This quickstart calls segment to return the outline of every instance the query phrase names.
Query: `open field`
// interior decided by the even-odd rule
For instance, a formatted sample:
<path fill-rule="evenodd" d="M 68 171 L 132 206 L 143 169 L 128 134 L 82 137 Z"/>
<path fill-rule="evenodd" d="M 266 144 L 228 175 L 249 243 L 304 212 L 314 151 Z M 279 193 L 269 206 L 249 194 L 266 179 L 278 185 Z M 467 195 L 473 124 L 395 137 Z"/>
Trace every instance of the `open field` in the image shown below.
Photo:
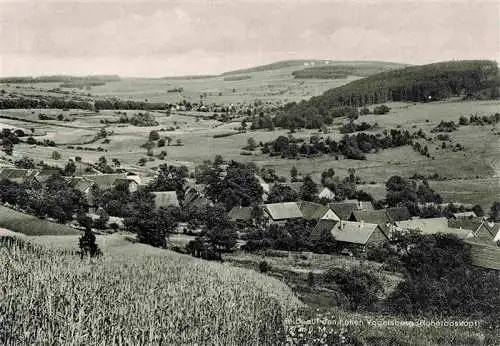
<path fill-rule="evenodd" d="M 185 256 L 143 245 L 119 248 L 114 252 L 108 250 L 103 259 L 88 262 L 71 255 L 65 255 L 41 248 L 28 250 L 20 243 L 11 245 L 11 256 L 0 256 L 1 267 L 10 269 L 0 271 L 0 310 L 7 326 L 0 331 L 0 342 L 5 345 L 49 343 L 82 344 L 202 344 L 210 340 L 220 344 L 254 345 L 259 344 L 280 344 L 284 337 L 284 318 L 291 317 L 301 305 L 285 284 L 253 272 L 198 260 Z"/>
<path fill-rule="evenodd" d="M 12 231 L 22 233 L 29 236 L 34 235 L 78 235 L 82 232 L 68 226 L 45 220 L 42 220 L 36 217 L 2 206 L 0 206 L 0 227 L 8 229 Z"/>
<path fill-rule="evenodd" d="M 35 343 L 41 340 L 71 340 L 76 343 L 120 340 L 133 343 L 160 343 L 160 339 L 168 343 L 186 343 L 201 342 L 217 334 L 222 344 L 278 344 L 283 332 L 290 338 L 298 336 L 296 328 L 301 328 L 306 334 L 308 329 L 326 327 L 329 332 L 339 332 L 342 321 L 356 321 L 357 325 L 341 328 L 350 335 L 354 335 L 366 345 L 381 345 L 397 341 L 396 345 L 448 345 L 453 344 L 490 345 L 496 337 L 480 326 L 444 328 L 425 325 L 406 327 L 403 335 L 398 324 L 412 322 L 402 317 L 346 311 L 336 307 L 329 297 L 330 292 L 315 286 L 308 286 L 306 279 L 308 271 L 319 273 L 333 266 L 348 267 L 359 266 L 369 268 L 372 263 L 341 256 L 315 255 L 304 253 L 282 257 L 236 253 L 228 256 L 224 264 L 203 261 L 168 251 L 128 242 L 123 236 L 116 234 L 108 236 L 98 236 L 98 242 L 104 252 L 104 258 L 90 263 L 48 249 L 71 249 L 68 245 L 76 240 L 76 236 L 53 236 L 27 237 L 29 242 L 43 245 L 48 248 L 35 253 L 16 248 L 12 259 L 1 256 L 2 266 L 9 266 L 13 270 L 1 272 L 7 276 L 0 280 L 3 291 L 12 293 L 2 298 L 0 305 L 16 324 L 13 331 L 34 330 L 39 324 L 50 325 L 52 332 L 37 334 L 16 332 L 9 334 L 6 345 Z M 28 319 L 28 301 L 20 300 L 17 291 L 32 292 L 33 306 L 40 307 L 39 320 Z M 266 275 L 255 273 L 261 260 L 271 263 L 271 271 Z M 383 282 L 386 288 L 392 287 L 400 281 L 397 276 L 386 276 L 392 280 Z M 308 309 L 297 319 L 294 312 L 305 307 L 296 297 L 307 303 Z M 41 289 L 57 298 L 47 300 L 36 294 Z M 71 307 L 78 301 L 85 314 L 71 312 Z M 437 315 L 434 319 L 413 320 L 426 323 L 443 319 Z M 7 303 L 16 304 L 18 311 L 9 310 Z M 138 334 L 132 332 L 138 328 L 144 331 Z M 62 298 L 69 304 L 60 304 Z M 94 323 L 99 323 L 99 329 L 95 329 Z M 286 285 L 273 277 L 286 281 Z M 91 330 L 101 330 L 99 335 Z M 105 294 L 111 289 L 114 294 Z M 62 323 L 66 328 L 57 328 Z"/>
<path fill-rule="evenodd" d="M 214 120 L 203 120 L 189 114 L 175 113 L 169 116 L 158 112 L 152 113 L 160 125 L 152 127 L 140 127 L 123 124 L 107 124 L 109 144 L 104 144 L 101 140 L 82 146 L 96 149 L 100 147 L 108 152 L 71 149 L 66 145 L 77 145 L 93 138 L 98 128 L 104 126 L 100 121 L 118 119 L 119 115 L 109 110 L 93 115 L 75 112 L 74 121 L 68 123 L 82 128 L 78 129 L 26 123 L 19 120 L 2 119 L 7 125 L 25 128 L 36 125 L 48 133 L 41 138 L 53 139 L 56 143 L 66 143 L 55 148 L 20 144 L 15 147 L 14 157 L 29 155 L 50 164 L 61 166 L 70 158 L 80 156 L 84 162 L 96 162 L 100 156 L 105 155 L 109 162 L 113 157 L 119 159 L 122 167 L 143 172 L 162 163 L 185 165 L 191 169 L 198 164 L 217 155 L 244 162 L 254 161 L 258 166 L 275 169 L 277 174 L 288 178 L 291 167 L 296 166 L 300 174 L 311 174 L 317 178 L 326 169 L 333 168 L 338 176 L 344 176 L 349 168 L 355 168 L 357 173 L 365 182 L 384 183 L 391 175 L 411 176 L 416 173 L 430 175 L 436 173 L 450 180 L 434 183 L 437 189 L 447 201 L 467 202 L 477 200 L 484 207 L 489 206 L 494 199 L 498 199 L 498 189 L 493 189 L 499 171 L 500 138 L 496 133 L 500 131 L 500 126 L 460 126 L 457 131 L 449 133 L 451 139 L 447 147 L 459 143 L 465 149 L 454 153 L 450 148 L 441 149 L 441 141 L 435 139 L 437 134 L 429 132 L 441 121 L 456 121 L 462 115 L 490 115 L 499 110 L 499 101 L 451 101 L 424 104 L 390 103 L 391 110 L 389 114 L 362 116 L 357 120 L 379 125 L 377 132 L 393 128 L 407 129 L 412 132 L 421 129 L 433 139 L 425 143 L 434 159 L 423 156 L 408 147 L 393 148 L 368 155 L 365 161 L 339 160 L 326 156 L 304 160 L 291 160 L 263 155 L 258 148 L 252 155 L 241 155 L 242 148 L 246 145 L 249 138 L 254 138 L 257 143 L 271 141 L 280 136 L 289 136 L 289 131 L 277 129 L 273 131 L 259 130 L 238 133 L 239 122 L 222 123 Z M 140 147 L 147 139 L 151 130 L 158 130 L 161 137 L 171 137 L 173 145 L 153 149 L 154 155 L 166 150 L 167 156 L 165 161 L 155 159 L 146 163 L 145 167 L 138 167 L 138 160 L 146 157 L 146 149 Z M 344 119 L 337 119 L 327 136 L 335 140 L 340 140 L 342 136 L 337 129 Z M 319 134 L 317 130 L 300 130 L 293 137 L 308 139 L 311 134 Z M 8 113 L 15 114 L 19 118 L 33 116 L 28 111 L 16 110 Z M 51 155 L 55 149 L 62 155 L 61 160 L 52 160 Z M 215 134 L 235 133 L 229 137 L 214 138 Z M 178 139 L 182 142 L 181 146 L 174 145 Z M 190 80 L 194 83 L 199 80 Z"/>
<path fill-rule="evenodd" d="M 124 78 L 119 81 L 112 81 L 100 86 L 94 86 L 87 90 L 60 88 L 60 93 L 54 90 L 60 87 L 60 83 L 33 83 L 1 85 L 6 91 L 27 94 L 38 94 L 50 96 L 61 96 L 61 91 L 85 99 L 90 97 L 115 97 L 125 100 L 174 103 L 184 100 L 198 103 L 201 99 L 204 103 L 231 104 L 252 102 L 257 99 L 267 102 L 281 102 L 298 101 L 322 94 L 326 90 L 346 84 L 363 76 L 376 73 L 380 71 L 401 67 L 404 65 L 381 62 L 345 62 L 331 61 L 328 66 L 341 65 L 352 66 L 357 72 L 344 78 L 336 79 L 296 79 L 291 73 L 309 67 L 309 62 L 305 61 L 292 61 L 238 71 L 233 71 L 215 76 L 194 76 L 163 78 Z M 316 61 L 317 66 L 325 63 Z"/>

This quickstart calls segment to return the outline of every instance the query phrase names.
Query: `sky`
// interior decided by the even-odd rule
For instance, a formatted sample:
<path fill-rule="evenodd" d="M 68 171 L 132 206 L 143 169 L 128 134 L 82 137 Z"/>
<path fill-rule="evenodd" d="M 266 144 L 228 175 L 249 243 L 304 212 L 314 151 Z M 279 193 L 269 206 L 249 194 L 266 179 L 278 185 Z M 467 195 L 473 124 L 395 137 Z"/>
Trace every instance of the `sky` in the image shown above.
<path fill-rule="evenodd" d="M 499 60 L 500 52 L 499 1 L 464 0 L 379 0 L 262 0 L 252 1 L 248 0 L 122 1 L 69 0 L 63 1 L 39 0 L 0 0 L 0 76 L 68 74 L 77 75 L 102 74 L 117 74 L 122 76 L 155 77 L 182 75 L 215 74 L 235 69 L 249 67 L 281 60 L 298 59 L 371 60 L 421 64 L 452 59 L 488 59 Z"/>

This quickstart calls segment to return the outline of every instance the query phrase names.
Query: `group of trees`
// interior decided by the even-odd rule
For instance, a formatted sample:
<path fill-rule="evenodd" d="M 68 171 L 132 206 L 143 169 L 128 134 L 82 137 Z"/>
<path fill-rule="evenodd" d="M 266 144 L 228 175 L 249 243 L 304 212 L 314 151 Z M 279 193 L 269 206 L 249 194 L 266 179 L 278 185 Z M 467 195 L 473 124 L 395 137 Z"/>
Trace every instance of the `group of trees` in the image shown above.
<path fill-rule="evenodd" d="M 60 97 L 44 95 L 30 96 L 14 96 L 10 95 L 9 97 L 0 97 L 0 109 L 30 109 L 34 108 L 69 109 L 80 109 L 93 111 L 96 110 L 156 110 L 169 111 L 171 106 L 170 104 L 164 103 L 156 103 L 136 101 L 112 99 L 89 101 L 85 100 L 67 99 Z"/>
<path fill-rule="evenodd" d="M 385 130 L 381 133 L 373 134 L 368 134 L 363 132 L 352 135 L 346 135 L 338 142 L 328 138 L 324 139 L 317 136 L 311 136 L 308 144 L 302 139 L 296 139 L 292 137 L 279 136 L 276 140 L 267 143 L 263 143 L 261 149 L 262 153 L 272 156 L 280 155 L 283 158 L 297 158 L 301 156 L 308 157 L 320 155 L 339 155 L 341 154 L 350 159 L 362 160 L 366 158 L 364 153 L 369 153 L 373 150 L 377 150 L 403 146 L 411 144 L 414 138 L 418 138 L 418 134 L 411 134 L 406 130 L 392 129 L 389 131 Z"/>
<path fill-rule="evenodd" d="M 349 121 L 349 122 L 343 125 L 340 129 L 340 133 L 350 133 L 368 130 L 372 128 L 377 127 L 375 123 L 373 126 L 368 123 L 364 122 L 362 122 L 359 124 L 354 123 L 353 121 Z"/>
<path fill-rule="evenodd" d="M 2 149 L 4 153 L 8 155 L 12 155 L 14 147 L 14 145 L 19 143 L 20 141 L 17 135 L 9 129 L 3 128 L 0 133 L 0 138 L 2 145 Z"/>
<path fill-rule="evenodd" d="M 79 214 L 87 210 L 87 204 L 80 191 L 73 188 L 68 183 L 62 176 L 55 174 L 42 184 L 36 182 L 19 184 L 5 179 L 0 182 L 0 201 L 17 207 L 25 212 L 41 218 L 52 218 L 62 223 L 73 220 L 74 216 Z"/>
<path fill-rule="evenodd" d="M 500 284 L 500 277 L 496 271 L 473 266 L 469 246 L 451 235 L 437 235 L 428 236 L 416 235 L 402 236 L 394 243 L 392 248 L 398 254 L 394 255 L 401 264 L 405 279 L 388 298 L 388 306 L 396 313 L 415 316 L 433 316 L 437 313 L 443 316 L 449 316 L 475 318 L 481 318 L 491 327 L 500 328 L 500 296 L 496 293 Z"/>
<path fill-rule="evenodd" d="M 214 202 L 223 204 L 228 211 L 235 206 L 246 206 L 257 205 L 262 202 L 263 189 L 257 178 L 258 172 L 258 168 L 253 163 L 247 164 L 234 161 L 227 162 L 221 157 L 217 155 L 214 161 L 207 161 L 203 164 L 197 167 L 195 175 L 197 183 L 206 184 L 206 196 Z"/>
<path fill-rule="evenodd" d="M 484 116 L 474 115 L 470 115 L 469 118 L 463 115 L 459 117 L 459 125 L 466 126 L 470 124 L 471 125 L 477 125 L 482 126 L 487 124 L 492 125 L 500 122 L 500 112 L 499 114 L 498 112 L 494 114 L 489 116 L 483 115 Z"/>
<path fill-rule="evenodd" d="M 431 188 L 426 179 L 419 183 L 416 181 L 403 178 L 399 176 L 391 176 L 386 183 L 386 188 L 387 192 L 385 201 L 389 207 L 406 206 L 413 214 L 418 215 L 420 209 L 418 204 L 433 203 L 441 203 L 442 201 L 441 197 Z"/>

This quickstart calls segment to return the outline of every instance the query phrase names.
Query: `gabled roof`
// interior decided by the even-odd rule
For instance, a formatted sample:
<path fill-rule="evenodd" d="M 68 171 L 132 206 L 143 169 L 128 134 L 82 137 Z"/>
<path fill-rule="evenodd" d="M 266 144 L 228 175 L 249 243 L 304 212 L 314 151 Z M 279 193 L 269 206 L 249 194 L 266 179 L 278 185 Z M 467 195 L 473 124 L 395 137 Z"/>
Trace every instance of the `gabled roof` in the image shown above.
<path fill-rule="evenodd" d="M 283 203 L 264 204 L 264 209 L 270 217 L 274 220 L 283 220 L 301 218 L 303 217 L 301 210 L 296 202 L 287 202 Z"/>
<path fill-rule="evenodd" d="M 409 220 L 412 218 L 410 213 L 407 207 L 391 207 L 393 208 L 389 208 L 385 209 L 386 212 L 389 218 L 393 221 L 400 221 Z"/>
<path fill-rule="evenodd" d="M 39 172 L 38 170 L 30 169 L 26 169 L 14 168 L 6 167 L 8 168 L 4 168 L 0 169 L 0 180 L 4 179 L 8 179 L 12 181 L 21 182 L 27 180 L 36 176 Z"/>
<path fill-rule="evenodd" d="M 489 230 L 491 234 L 499 236 L 498 235 L 498 234 L 500 231 L 500 223 L 494 223 L 484 222 L 484 226 Z"/>
<path fill-rule="evenodd" d="M 348 220 L 354 210 L 357 210 L 358 206 L 357 200 L 356 202 L 342 202 L 330 203 L 329 206 L 341 220 Z"/>
<path fill-rule="evenodd" d="M 174 207 L 179 207 L 179 202 L 178 200 L 176 191 L 163 191 L 161 192 L 152 192 L 154 199 L 155 206 L 156 208 L 173 206 Z"/>
<path fill-rule="evenodd" d="M 332 190 L 327 187 L 325 187 L 319 192 L 318 197 L 321 198 L 333 199 L 332 200 L 335 198 L 335 194 Z"/>
<path fill-rule="evenodd" d="M 448 222 L 448 226 L 453 228 L 470 230 L 471 231 L 475 232 L 480 228 L 483 223 L 482 219 L 478 218 L 474 219 L 462 219 L 458 218 L 460 219 L 449 219 Z"/>
<path fill-rule="evenodd" d="M 112 188 L 115 181 L 115 180 L 120 179 L 127 179 L 127 177 L 126 173 L 120 173 L 118 174 L 108 174 L 86 175 L 82 175 L 82 178 L 93 181 L 100 189 L 107 189 Z"/>
<path fill-rule="evenodd" d="M 351 243 L 365 245 L 373 233 L 378 230 L 382 232 L 377 224 L 368 223 L 364 222 L 360 222 L 340 221 L 334 226 L 332 230 L 332 234 L 335 238 L 338 241 Z"/>
<path fill-rule="evenodd" d="M 425 219 L 416 219 L 401 221 L 396 222 L 396 225 L 401 228 L 408 230 L 413 230 L 422 232 L 422 234 L 426 234 L 449 233 L 453 228 L 448 228 L 448 220 L 445 218 L 431 218 Z"/>
<path fill-rule="evenodd" d="M 359 222 L 363 221 L 369 223 L 380 225 L 384 225 L 391 221 L 390 217 L 387 215 L 386 211 L 382 209 L 383 210 L 374 210 L 370 211 L 360 210 L 356 210 L 352 212 L 352 220 L 350 221 L 355 221 Z"/>
<path fill-rule="evenodd" d="M 496 235 L 493 240 L 495 242 L 496 242 L 500 241 L 500 226 L 496 234 Z"/>
<path fill-rule="evenodd" d="M 314 239 L 318 239 L 324 231 L 332 233 L 331 232 L 333 228 L 339 221 L 328 219 L 319 219 L 317 223 L 311 234 L 311 238 Z"/>
<path fill-rule="evenodd" d="M 454 213 L 452 214 L 454 218 L 475 218 L 478 216 L 472 211 L 466 211 L 468 212 L 464 212 Z"/>
<path fill-rule="evenodd" d="M 329 209 L 328 205 L 324 205 L 317 203 L 306 201 L 300 201 L 302 202 L 298 202 L 299 208 L 302 214 L 304 219 L 309 220 L 318 220 L 325 215 L 325 214 Z"/>
<path fill-rule="evenodd" d="M 113 186 L 119 185 L 121 184 L 128 185 L 132 183 L 138 184 L 138 182 L 136 180 L 128 178 L 118 178 L 113 182 Z"/>
<path fill-rule="evenodd" d="M 358 204 L 358 209 L 360 210 L 371 211 L 375 210 L 373 205 L 372 202 L 368 201 L 359 201 Z"/>
<path fill-rule="evenodd" d="M 283 183 L 279 183 L 282 185 L 290 187 L 292 190 L 298 193 L 300 193 L 300 190 L 303 184 L 302 182 L 287 182 Z"/>
<path fill-rule="evenodd" d="M 236 206 L 231 209 L 232 210 L 228 213 L 229 217 L 232 221 L 248 221 L 252 219 L 252 213 L 253 207 L 246 207 Z"/>

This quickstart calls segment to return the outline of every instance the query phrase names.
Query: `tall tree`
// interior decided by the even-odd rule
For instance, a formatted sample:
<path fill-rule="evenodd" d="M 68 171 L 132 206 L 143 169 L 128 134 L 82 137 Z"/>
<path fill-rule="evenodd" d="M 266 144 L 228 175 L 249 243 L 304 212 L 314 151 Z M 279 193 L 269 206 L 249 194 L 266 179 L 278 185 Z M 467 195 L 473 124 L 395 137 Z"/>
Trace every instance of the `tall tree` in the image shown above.
<path fill-rule="evenodd" d="M 300 197 L 305 201 L 314 201 L 316 198 L 318 193 L 318 189 L 316 183 L 311 179 L 310 175 L 307 175 L 304 180 L 302 185 L 300 189 Z"/>

